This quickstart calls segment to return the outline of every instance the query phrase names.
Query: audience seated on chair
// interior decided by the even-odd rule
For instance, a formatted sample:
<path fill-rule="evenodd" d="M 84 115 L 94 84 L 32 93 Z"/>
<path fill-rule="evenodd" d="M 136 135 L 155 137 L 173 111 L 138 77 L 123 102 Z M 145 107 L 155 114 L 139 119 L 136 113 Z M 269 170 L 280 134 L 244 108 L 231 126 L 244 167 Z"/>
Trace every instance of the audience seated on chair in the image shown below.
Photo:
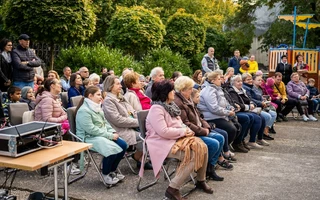
<path fill-rule="evenodd" d="M 303 118 L 304 121 L 318 121 L 313 115 L 313 102 L 309 97 L 309 91 L 306 86 L 299 78 L 299 74 L 295 72 L 291 74 L 291 82 L 290 80 L 286 87 L 289 99 L 293 99 L 293 100 L 297 101 L 297 106 L 296 106 L 299 113 Z M 304 113 L 303 109 L 301 107 L 303 106 L 308 106 L 308 113 Z"/>
<path fill-rule="evenodd" d="M 80 74 L 76 73 L 73 73 L 70 78 L 70 87 L 68 91 L 68 107 L 71 107 L 71 101 L 70 99 L 75 96 L 82 96 L 84 91 L 83 82 L 81 77 Z"/>
<path fill-rule="evenodd" d="M 124 139 L 128 145 L 136 145 L 137 151 L 133 155 L 133 159 L 137 162 L 137 166 L 139 169 L 141 165 L 142 153 L 142 146 L 141 142 L 137 144 L 137 140 L 140 140 L 139 135 L 138 129 L 139 125 L 136 116 L 136 112 L 123 96 L 121 95 L 122 87 L 119 78 L 115 76 L 111 75 L 106 78 L 104 82 L 104 90 L 107 94 L 104 101 L 102 105 L 105 116 L 107 120 L 120 136 L 120 137 Z M 144 167 L 147 169 L 152 169 L 151 163 L 146 163 Z"/>
<path fill-rule="evenodd" d="M 320 114 L 320 95 L 318 89 L 315 85 L 315 80 L 313 78 L 309 78 L 307 87 L 309 91 L 309 99 L 311 99 L 312 100 L 314 105 L 313 109 L 314 113 L 316 113 Z"/>
<path fill-rule="evenodd" d="M 21 89 L 19 87 L 15 86 L 10 86 L 7 91 L 7 92 L 8 93 L 3 95 L 2 104 L 3 111 L 5 119 L 5 123 L 6 125 L 10 125 L 9 119 L 9 115 L 8 104 L 13 103 L 18 103 L 21 97 Z"/>
<path fill-rule="evenodd" d="M 123 157 L 127 148 L 126 142 L 122 139 L 119 136 L 116 132 L 106 120 L 101 106 L 102 99 L 101 92 L 99 88 L 95 86 L 90 86 L 85 90 L 84 97 L 78 105 L 78 109 L 76 115 L 76 133 L 84 142 L 93 144 L 93 150 L 99 153 L 104 156 L 102 164 L 102 169 L 103 177 L 106 183 L 112 185 L 116 184 L 121 180 L 125 178 L 122 174 L 116 172 L 119 163 Z"/>
<path fill-rule="evenodd" d="M 181 163 L 177 170 L 175 177 L 171 181 L 165 193 L 166 198 L 178 200 L 185 200 L 181 196 L 179 189 L 193 171 L 197 171 L 197 188 L 201 189 L 208 193 L 212 194 L 213 190 L 206 184 L 206 171 L 208 160 L 208 151 L 206 146 L 200 138 L 194 136 L 194 132 L 189 128 L 183 124 L 180 118 L 181 111 L 177 105 L 173 102 L 174 98 L 174 87 L 172 82 L 166 80 L 164 81 L 155 83 L 152 87 L 152 105 L 146 120 L 146 126 L 147 132 L 145 140 L 149 151 L 151 161 L 153 165 L 153 171 L 155 176 L 158 178 L 162 164 L 167 157 L 181 159 Z M 185 148 L 181 148 L 181 145 L 185 144 L 188 143 Z M 140 175 L 144 174 L 141 167 Z M 188 147 L 189 151 L 186 150 Z"/>
<path fill-rule="evenodd" d="M 36 104 L 35 101 L 35 95 L 33 90 L 34 89 L 29 86 L 26 86 L 22 88 L 21 93 L 21 97 L 20 102 L 27 103 L 30 111 L 35 109 Z"/>

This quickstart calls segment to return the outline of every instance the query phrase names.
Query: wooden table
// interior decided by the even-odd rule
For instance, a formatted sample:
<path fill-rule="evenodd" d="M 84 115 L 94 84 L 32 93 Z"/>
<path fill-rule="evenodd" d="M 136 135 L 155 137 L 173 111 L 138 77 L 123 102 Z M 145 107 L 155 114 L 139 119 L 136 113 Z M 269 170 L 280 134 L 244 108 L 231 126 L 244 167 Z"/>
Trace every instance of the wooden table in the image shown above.
<path fill-rule="evenodd" d="M 55 199 L 58 199 L 58 182 L 57 171 L 58 166 L 64 165 L 64 172 L 65 180 L 64 178 L 65 188 L 65 198 L 68 198 L 67 189 L 68 182 L 67 177 L 67 164 L 70 160 L 63 161 L 63 160 L 81 152 L 87 150 L 92 147 L 92 144 L 83 143 L 77 142 L 66 141 L 62 141 L 63 146 L 59 146 L 49 149 L 42 149 L 23 156 L 17 158 L 2 156 L 0 156 L 0 167 L 5 167 L 12 168 L 29 171 L 33 171 L 49 165 L 56 164 L 53 166 L 54 172 L 55 195 Z"/>

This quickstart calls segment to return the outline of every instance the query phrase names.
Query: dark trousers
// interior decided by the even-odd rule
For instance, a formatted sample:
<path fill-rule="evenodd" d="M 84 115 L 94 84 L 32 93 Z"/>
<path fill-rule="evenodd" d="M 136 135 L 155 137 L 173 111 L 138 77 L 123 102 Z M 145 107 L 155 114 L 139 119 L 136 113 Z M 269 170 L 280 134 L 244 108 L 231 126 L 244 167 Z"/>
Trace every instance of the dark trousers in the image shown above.
<path fill-rule="evenodd" d="M 122 150 L 120 153 L 111 155 L 107 157 L 104 157 L 102 162 L 103 162 L 102 168 L 102 172 L 104 175 L 108 175 L 110 172 L 114 172 L 117 168 L 126 151 L 127 147 L 127 143 L 123 140 L 120 138 L 119 138 L 115 141 L 113 142 L 117 143 L 122 149 Z"/>
<path fill-rule="evenodd" d="M 228 144 L 232 143 L 237 135 L 237 129 L 234 124 L 230 121 L 227 121 L 226 119 L 218 118 L 220 119 L 209 120 L 208 123 L 215 123 L 216 127 L 218 128 L 226 131 L 228 135 Z"/>
<path fill-rule="evenodd" d="M 286 101 L 283 105 L 280 100 L 278 100 L 272 101 L 278 105 L 278 106 L 276 111 L 279 117 L 279 114 L 281 114 L 285 116 L 292 111 L 293 108 L 297 105 L 297 101 L 292 99 L 288 99 L 288 101 Z M 284 110 L 283 108 L 282 110 L 283 106 L 285 106 Z M 299 109 L 298 106 L 297 109 Z M 301 106 L 300 107 L 301 109 Z"/>
<path fill-rule="evenodd" d="M 308 113 L 309 115 L 313 115 L 314 111 L 313 112 L 314 102 L 312 100 L 308 99 L 307 98 L 308 106 Z M 303 111 L 302 106 L 300 102 L 301 101 L 297 101 L 297 103 L 296 107 L 300 115 L 303 115 L 304 113 L 304 109 Z"/>

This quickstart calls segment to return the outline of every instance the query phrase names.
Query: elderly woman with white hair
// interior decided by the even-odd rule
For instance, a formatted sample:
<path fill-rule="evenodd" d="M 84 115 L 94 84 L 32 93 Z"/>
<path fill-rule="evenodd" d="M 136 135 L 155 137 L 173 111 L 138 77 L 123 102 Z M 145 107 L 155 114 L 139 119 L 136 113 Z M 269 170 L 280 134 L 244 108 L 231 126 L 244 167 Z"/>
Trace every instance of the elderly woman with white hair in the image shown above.
<path fill-rule="evenodd" d="M 151 80 L 148 84 L 145 92 L 146 96 L 148 96 L 151 100 L 152 96 L 152 90 L 151 92 L 152 86 L 154 83 L 163 81 L 165 78 L 163 69 L 160 67 L 156 67 L 152 69 L 150 73 Z"/>
<path fill-rule="evenodd" d="M 228 90 L 228 92 L 231 96 L 235 103 L 238 104 L 241 112 L 245 112 L 253 117 L 253 121 L 251 126 L 250 127 L 250 137 L 249 141 L 247 145 L 248 145 L 250 149 L 263 149 L 262 144 L 263 146 L 267 146 L 269 145 L 263 138 L 264 129 L 266 125 L 265 123 L 265 119 L 264 118 L 259 116 L 256 106 L 252 100 L 247 96 L 246 92 L 242 87 L 242 76 L 240 75 L 235 75 L 231 80 L 231 86 Z M 256 143 L 256 137 L 258 133 L 258 139 Z M 246 135 L 244 135 L 243 139 L 244 139 Z"/>
<path fill-rule="evenodd" d="M 100 77 L 98 74 L 94 73 L 93 73 L 89 76 L 89 80 L 91 81 L 93 86 L 95 86 L 99 87 Z"/>
<path fill-rule="evenodd" d="M 188 126 L 195 134 L 196 136 L 200 137 L 207 146 L 209 155 L 208 156 L 207 176 L 208 176 L 214 180 L 218 181 L 222 181 L 224 177 L 219 177 L 215 172 L 214 166 L 218 163 L 218 164 L 224 161 L 224 157 L 220 155 L 224 144 L 224 138 L 222 135 L 215 131 L 214 127 L 211 127 L 205 120 L 200 117 L 200 113 L 195 106 L 191 98 L 191 95 L 194 84 L 194 81 L 190 78 L 186 76 L 182 76 L 175 80 L 174 84 L 175 90 L 175 96 L 174 101 L 180 109 L 181 111 L 180 117 L 184 124 Z M 218 159 L 220 157 L 221 161 L 219 163 Z"/>

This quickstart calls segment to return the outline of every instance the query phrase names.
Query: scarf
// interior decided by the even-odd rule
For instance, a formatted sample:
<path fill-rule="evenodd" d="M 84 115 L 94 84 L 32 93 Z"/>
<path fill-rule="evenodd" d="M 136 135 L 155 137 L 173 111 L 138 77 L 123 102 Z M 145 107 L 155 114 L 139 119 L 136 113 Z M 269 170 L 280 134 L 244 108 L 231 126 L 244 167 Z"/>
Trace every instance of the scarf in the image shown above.
<path fill-rule="evenodd" d="M 188 103 L 192 108 L 196 116 L 197 126 L 202 127 L 202 124 L 200 120 L 200 116 L 198 114 L 197 109 L 194 104 L 194 103 L 190 98 L 189 100 L 184 97 L 181 93 L 176 92 L 176 94 L 182 98 L 183 100 L 184 101 Z"/>
<path fill-rule="evenodd" d="M 191 137 L 187 137 L 179 138 L 176 142 L 172 148 L 171 153 L 175 154 L 180 150 L 184 152 L 184 157 L 181 162 L 177 170 L 177 174 L 179 174 L 180 173 L 182 168 L 186 167 L 190 162 L 191 161 L 195 160 L 194 171 L 196 171 L 202 167 L 207 149 L 206 145 L 200 138 L 193 136 Z M 194 153 L 192 158 L 192 156 L 191 151 L 195 152 Z"/>
<path fill-rule="evenodd" d="M 160 105 L 169 113 L 171 117 L 175 117 L 180 116 L 181 112 L 180 108 L 173 102 L 169 104 L 165 103 L 167 102 L 156 101 L 152 101 L 151 105 Z"/>
<path fill-rule="evenodd" d="M 7 63 L 11 63 L 12 59 L 11 61 L 11 56 L 9 52 L 4 51 L 1 53 L 4 58 L 5 59 Z"/>
<path fill-rule="evenodd" d="M 88 104 L 89 108 L 93 110 L 93 111 L 99 113 L 97 112 L 102 112 L 101 103 L 98 104 L 94 102 L 88 98 L 85 98 L 84 101 Z"/>

